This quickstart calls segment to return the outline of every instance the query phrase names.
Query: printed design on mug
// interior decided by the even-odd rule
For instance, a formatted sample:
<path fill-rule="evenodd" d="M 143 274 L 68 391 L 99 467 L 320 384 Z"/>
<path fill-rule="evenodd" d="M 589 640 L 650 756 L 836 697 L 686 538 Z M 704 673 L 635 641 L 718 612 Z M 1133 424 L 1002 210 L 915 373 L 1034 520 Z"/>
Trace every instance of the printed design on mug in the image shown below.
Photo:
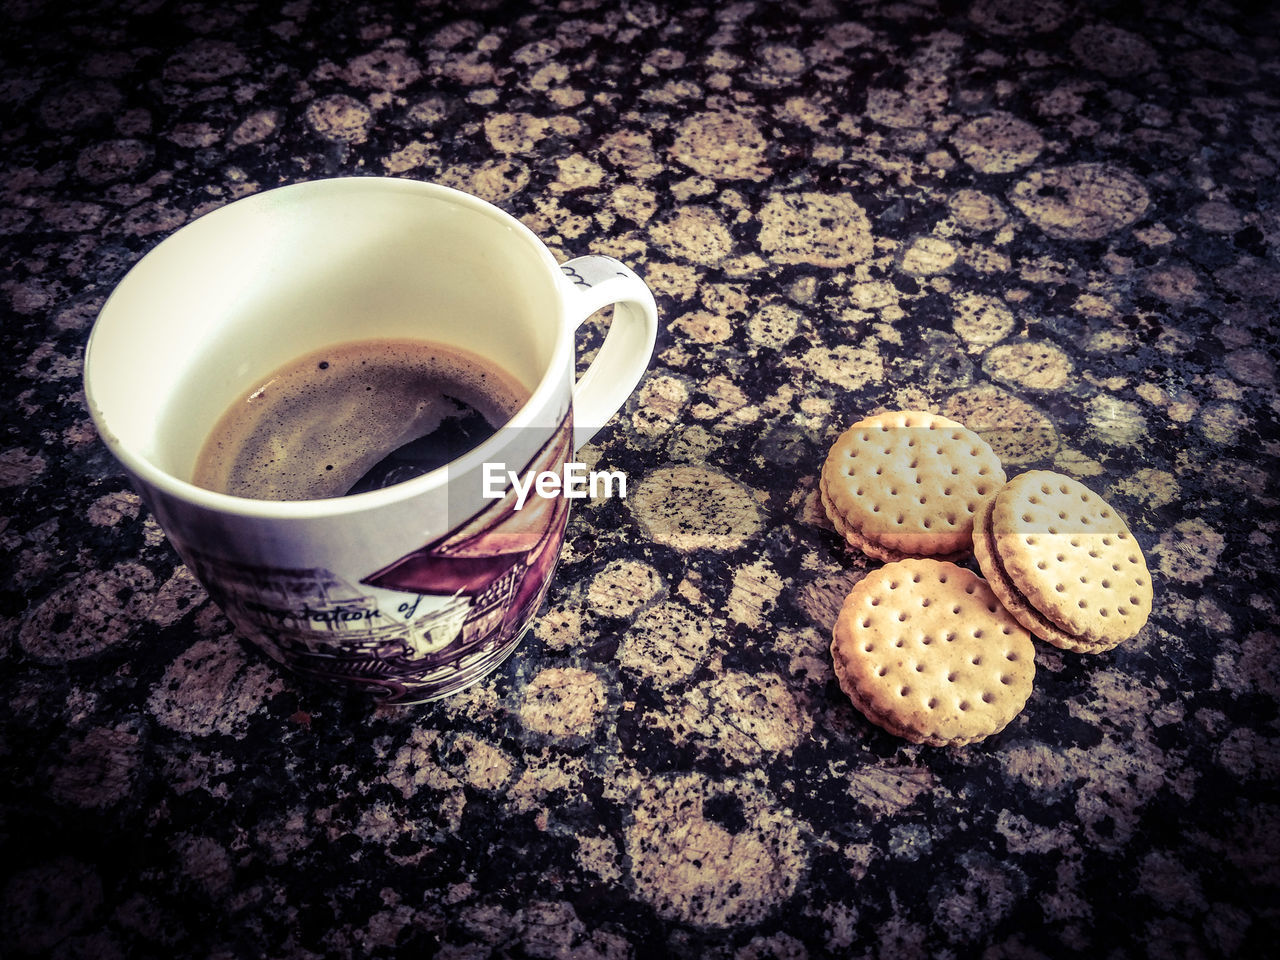
<path fill-rule="evenodd" d="M 450 534 L 403 557 L 361 582 L 378 588 L 449 598 L 449 604 L 413 622 L 413 644 L 429 653 L 427 658 L 465 669 L 477 654 L 503 646 L 505 636 L 512 639 L 533 615 L 544 594 L 558 556 L 568 517 L 567 497 L 533 498 L 518 509 L 515 486 L 500 500 L 495 501 Z M 551 438 L 526 467 L 526 472 L 562 471 L 571 454 L 572 434 L 571 417 L 567 415 Z"/>
<path fill-rule="evenodd" d="M 399 593 L 403 602 L 385 610 L 376 598 L 325 569 L 293 570 L 243 566 L 203 556 L 190 557 L 198 575 L 208 583 L 223 585 L 215 599 L 224 609 L 240 613 L 239 621 L 261 626 L 252 638 L 287 667 L 315 679 L 365 687 L 388 703 L 438 695 L 466 686 L 508 655 L 544 597 L 568 521 L 568 497 L 530 498 L 519 510 L 514 488 L 450 532 L 362 579 L 361 586 Z M 555 432 L 526 466 L 525 472 L 562 471 L 572 452 L 572 416 L 567 413 Z"/>

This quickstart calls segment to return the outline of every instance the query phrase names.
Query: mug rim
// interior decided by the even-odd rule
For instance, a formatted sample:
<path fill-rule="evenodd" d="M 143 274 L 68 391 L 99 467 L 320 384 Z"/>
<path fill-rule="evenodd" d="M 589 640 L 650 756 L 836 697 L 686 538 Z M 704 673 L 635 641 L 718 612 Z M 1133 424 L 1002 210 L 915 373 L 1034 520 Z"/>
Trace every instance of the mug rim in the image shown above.
<path fill-rule="evenodd" d="M 305 519 L 349 515 L 409 500 L 445 485 L 452 473 L 465 474 L 497 456 L 547 405 L 556 388 L 557 372 L 565 366 L 565 354 L 573 331 L 565 319 L 565 297 L 558 263 L 544 242 L 520 220 L 490 202 L 452 187 L 428 181 L 376 175 L 357 175 L 301 181 L 267 189 L 237 199 L 193 219 L 173 231 L 135 262 L 115 285 L 94 320 L 85 349 L 82 376 L 88 410 L 106 447 L 132 474 L 168 496 L 214 512 L 254 518 Z M 224 214 L 239 204 L 264 202 L 284 191 L 303 191 L 352 187 L 398 190 L 432 195 L 481 214 L 515 232 L 553 276 L 551 285 L 556 301 L 557 326 L 550 361 L 528 398 L 494 434 L 472 450 L 420 476 L 365 493 L 307 500 L 265 500 L 239 496 L 206 489 L 166 471 L 119 439 L 110 428 L 107 414 L 94 397 L 93 384 L 94 346 L 102 328 L 101 322 L 128 276 L 159 249 L 199 221 Z"/>

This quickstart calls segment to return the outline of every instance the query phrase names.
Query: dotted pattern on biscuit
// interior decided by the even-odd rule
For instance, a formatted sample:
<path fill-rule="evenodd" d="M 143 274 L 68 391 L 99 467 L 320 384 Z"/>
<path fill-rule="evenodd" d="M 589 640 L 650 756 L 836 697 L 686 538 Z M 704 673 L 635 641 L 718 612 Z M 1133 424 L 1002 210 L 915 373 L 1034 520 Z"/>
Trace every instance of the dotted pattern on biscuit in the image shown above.
<path fill-rule="evenodd" d="M 870 721 L 913 742 L 937 745 L 957 745 L 973 742 L 999 732 L 1021 711 L 1031 692 L 1034 673 L 1034 649 L 1028 632 L 1002 607 L 984 579 L 952 563 L 928 559 L 911 559 L 888 564 L 864 577 L 847 595 L 833 631 L 832 652 L 836 675 L 844 692 Z"/>
<path fill-rule="evenodd" d="M 1122 518 L 1104 500 L 1075 479 L 1049 471 L 1031 471 L 1018 476 L 1004 488 L 994 502 L 990 522 L 990 543 L 1008 580 L 1032 608 L 1067 635 L 1093 647 L 1111 647 L 1137 634 L 1151 613 L 1153 593 L 1150 575 L 1142 551 Z"/>
<path fill-rule="evenodd" d="M 971 548 L 973 515 L 1005 482 L 1005 474 L 997 456 L 982 438 L 953 420 L 923 411 L 899 411 L 879 414 L 855 423 L 835 441 L 823 466 L 821 481 L 823 502 L 834 525 L 850 543 L 877 559 L 917 557 L 959 556 Z"/>
<path fill-rule="evenodd" d="M 1079 653 L 1100 653 L 1113 648 L 1117 643 L 1092 643 L 1066 633 L 1033 608 L 1012 583 L 999 560 L 990 531 L 990 520 L 995 500 L 987 502 L 975 518 L 973 548 L 975 557 L 984 577 L 1004 608 L 1034 636 L 1062 649 Z"/>
<path fill-rule="evenodd" d="M 912 558 L 923 558 L 922 555 L 905 553 L 887 548 L 862 536 L 860 532 L 846 521 L 831 501 L 826 490 L 825 478 L 820 478 L 819 485 L 820 498 L 828 517 L 836 531 L 842 536 L 849 545 L 869 557 L 886 563 Z M 952 553 L 931 555 L 934 559 L 947 560 L 960 560 L 967 554 L 968 550 L 959 550 Z"/>

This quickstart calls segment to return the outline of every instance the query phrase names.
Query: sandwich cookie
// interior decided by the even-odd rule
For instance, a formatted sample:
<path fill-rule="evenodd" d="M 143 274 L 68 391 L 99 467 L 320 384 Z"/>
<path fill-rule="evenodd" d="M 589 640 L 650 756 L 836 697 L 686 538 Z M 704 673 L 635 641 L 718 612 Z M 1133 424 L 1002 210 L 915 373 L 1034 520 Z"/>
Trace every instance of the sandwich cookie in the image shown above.
<path fill-rule="evenodd" d="M 835 441 L 824 463 L 820 479 L 821 501 L 835 529 L 853 546 L 874 559 L 889 562 L 909 558 L 930 557 L 955 560 L 965 556 L 972 547 L 973 517 L 1005 482 L 1005 474 L 997 456 L 981 437 L 953 420 L 926 412 L 901 411 L 878 414 L 855 423 Z"/>
<path fill-rule="evenodd" d="M 910 559 L 887 564 L 864 577 L 847 595 L 834 628 L 831 649 L 835 672 L 842 690 L 867 719 L 891 733 L 919 744 L 962 745 L 999 733 L 1023 708 L 1033 688 L 1035 650 L 1029 633 L 1006 612 L 984 580 L 962 566 L 931 559 Z"/>
<path fill-rule="evenodd" d="M 974 531 L 974 556 L 996 596 L 1017 621 L 1034 635 L 1062 649 L 1086 653 L 1105 652 L 1137 634 L 1151 614 L 1153 599 L 1152 583 L 1143 553 L 1123 519 L 1100 497 L 1075 479 L 1051 471 L 1031 471 L 1015 477 L 978 513 Z"/>

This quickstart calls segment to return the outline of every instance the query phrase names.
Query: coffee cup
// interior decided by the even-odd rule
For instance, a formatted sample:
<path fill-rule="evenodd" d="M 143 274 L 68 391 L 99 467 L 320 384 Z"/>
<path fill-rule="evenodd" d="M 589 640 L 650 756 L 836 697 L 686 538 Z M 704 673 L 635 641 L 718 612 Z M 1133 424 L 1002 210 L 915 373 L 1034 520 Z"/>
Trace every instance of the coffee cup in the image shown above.
<path fill-rule="evenodd" d="M 652 354 L 658 322 L 653 296 L 639 276 L 613 258 L 587 255 L 559 265 L 544 244 L 516 218 L 482 200 L 443 186 L 396 178 L 354 177 L 299 183 L 239 199 L 182 227 L 141 259 L 118 284 L 96 319 L 85 358 L 85 396 L 100 434 L 181 557 L 241 633 L 297 674 L 397 703 L 428 701 L 461 690 L 492 671 L 511 654 L 536 615 L 561 550 L 569 509 L 569 484 L 534 497 L 519 478 L 563 474 L 578 449 L 617 412 L 642 378 Z M 417 477 L 348 496 L 277 500 L 212 489 L 192 482 L 204 443 L 225 413 L 289 363 L 361 341 L 433 343 L 491 366 L 523 391 L 518 406 L 480 445 Z M 575 379 L 575 330 L 587 317 L 613 304 L 606 338 L 581 378 Z"/>

